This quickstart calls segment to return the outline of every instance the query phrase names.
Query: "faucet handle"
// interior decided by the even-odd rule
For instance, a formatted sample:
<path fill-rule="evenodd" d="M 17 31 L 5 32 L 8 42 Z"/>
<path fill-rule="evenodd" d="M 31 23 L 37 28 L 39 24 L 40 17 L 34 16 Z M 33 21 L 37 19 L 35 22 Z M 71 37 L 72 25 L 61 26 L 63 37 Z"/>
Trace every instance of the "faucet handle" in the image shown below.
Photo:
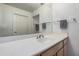
<path fill-rule="evenodd" d="M 44 35 L 41 36 L 44 38 Z"/>
<path fill-rule="evenodd" d="M 39 35 L 37 35 L 36 39 L 39 39 Z"/>

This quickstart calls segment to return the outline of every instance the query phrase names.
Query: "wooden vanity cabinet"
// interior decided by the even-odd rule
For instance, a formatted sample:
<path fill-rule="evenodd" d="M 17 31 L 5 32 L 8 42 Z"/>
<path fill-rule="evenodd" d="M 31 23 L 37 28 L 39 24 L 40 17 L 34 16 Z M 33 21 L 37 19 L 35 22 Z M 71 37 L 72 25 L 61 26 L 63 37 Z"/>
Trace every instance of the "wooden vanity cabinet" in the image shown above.
<path fill-rule="evenodd" d="M 64 42 L 64 56 L 67 56 L 68 54 L 68 39 L 65 39 Z"/>
<path fill-rule="evenodd" d="M 52 56 L 56 55 L 57 51 L 63 47 L 63 43 L 61 42 L 59 42 L 59 43 L 55 45 L 47 50 L 41 53 L 42 56 Z"/>
<path fill-rule="evenodd" d="M 57 56 L 64 56 L 64 48 L 60 49 L 57 53 Z"/>
<path fill-rule="evenodd" d="M 67 48 L 68 44 L 67 46 L 68 38 L 67 38 L 65 39 L 60 42 L 59 42 L 53 46 L 49 48 L 41 53 L 40 52 L 40 56 L 67 56 L 67 50 L 68 46 Z"/>
<path fill-rule="evenodd" d="M 62 41 L 63 43 L 63 47 L 60 51 L 59 49 L 59 52 L 57 52 L 57 56 L 67 56 L 68 54 L 68 38 L 67 38 Z"/>
<path fill-rule="evenodd" d="M 67 50 L 68 46 L 66 44 L 64 47 L 64 56 L 65 56 L 69 55 L 67 54 L 68 52 L 68 48 Z"/>

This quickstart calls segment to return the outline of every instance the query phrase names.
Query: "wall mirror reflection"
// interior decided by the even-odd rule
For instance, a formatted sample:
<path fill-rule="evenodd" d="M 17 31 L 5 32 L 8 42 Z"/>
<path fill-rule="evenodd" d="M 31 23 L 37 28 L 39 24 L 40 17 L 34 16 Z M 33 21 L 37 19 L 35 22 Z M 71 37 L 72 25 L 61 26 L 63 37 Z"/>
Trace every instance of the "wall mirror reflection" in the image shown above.
<path fill-rule="evenodd" d="M 21 35 L 26 35 L 40 33 L 44 32 L 45 33 L 53 31 L 52 30 L 52 11 L 51 13 L 52 8 L 52 4 L 50 3 L 0 3 L 0 37 L 12 36 Z"/>

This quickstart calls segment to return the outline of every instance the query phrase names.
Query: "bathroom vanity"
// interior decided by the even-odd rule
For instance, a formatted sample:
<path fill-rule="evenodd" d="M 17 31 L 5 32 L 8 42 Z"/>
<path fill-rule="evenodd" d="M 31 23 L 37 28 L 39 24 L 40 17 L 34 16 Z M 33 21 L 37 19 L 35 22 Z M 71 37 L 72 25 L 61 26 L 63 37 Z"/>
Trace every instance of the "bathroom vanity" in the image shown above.
<path fill-rule="evenodd" d="M 39 54 L 37 55 L 44 56 L 67 56 L 68 54 L 67 55 L 68 51 L 67 48 L 68 50 L 68 43 L 67 45 L 68 41 L 68 37 L 64 39 L 53 46 L 52 46 L 46 50 L 42 52 Z"/>
<path fill-rule="evenodd" d="M 21 40 L 9 41 L 11 42 L 0 43 L 0 56 L 63 56 L 67 55 L 67 51 L 68 47 L 67 48 L 68 44 L 67 45 L 68 41 L 68 34 L 66 33 L 47 33 L 49 34 L 45 34 L 43 39 L 37 39 L 35 35 L 35 37 L 28 38 L 27 39 L 25 35 L 24 38 L 20 38 L 22 39 L 18 38 L 17 37 L 17 36 L 13 38 L 13 37 L 11 38 L 12 37 L 7 37 L 7 39 L 12 39 L 16 38 L 14 39 L 19 39 Z M 5 38 L 0 38 L 0 39 L 4 39 Z"/>

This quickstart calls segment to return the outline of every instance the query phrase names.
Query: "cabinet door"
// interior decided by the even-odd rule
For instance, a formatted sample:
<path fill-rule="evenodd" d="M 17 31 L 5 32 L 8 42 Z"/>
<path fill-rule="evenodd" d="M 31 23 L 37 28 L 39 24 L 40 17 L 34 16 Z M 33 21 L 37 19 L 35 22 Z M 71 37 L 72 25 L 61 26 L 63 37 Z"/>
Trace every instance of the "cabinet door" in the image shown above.
<path fill-rule="evenodd" d="M 63 48 L 57 52 L 57 56 L 63 56 L 64 54 Z"/>
<path fill-rule="evenodd" d="M 64 56 L 67 56 L 68 54 L 68 39 L 65 39 L 64 42 Z"/>
<path fill-rule="evenodd" d="M 55 56 L 57 49 L 56 45 L 55 47 L 53 47 L 42 53 L 41 56 Z"/>
<path fill-rule="evenodd" d="M 64 47 L 64 56 L 67 56 L 68 54 L 68 50 L 67 43 Z"/>
<path fill-rule="evenodd" d="M 41 54 L 41 56 L 56 56 L 57 51 L 59 51 L 63 46 L 63 42 L 60 42 L 54 46 L 50 48 L 46 51 Z"/>

